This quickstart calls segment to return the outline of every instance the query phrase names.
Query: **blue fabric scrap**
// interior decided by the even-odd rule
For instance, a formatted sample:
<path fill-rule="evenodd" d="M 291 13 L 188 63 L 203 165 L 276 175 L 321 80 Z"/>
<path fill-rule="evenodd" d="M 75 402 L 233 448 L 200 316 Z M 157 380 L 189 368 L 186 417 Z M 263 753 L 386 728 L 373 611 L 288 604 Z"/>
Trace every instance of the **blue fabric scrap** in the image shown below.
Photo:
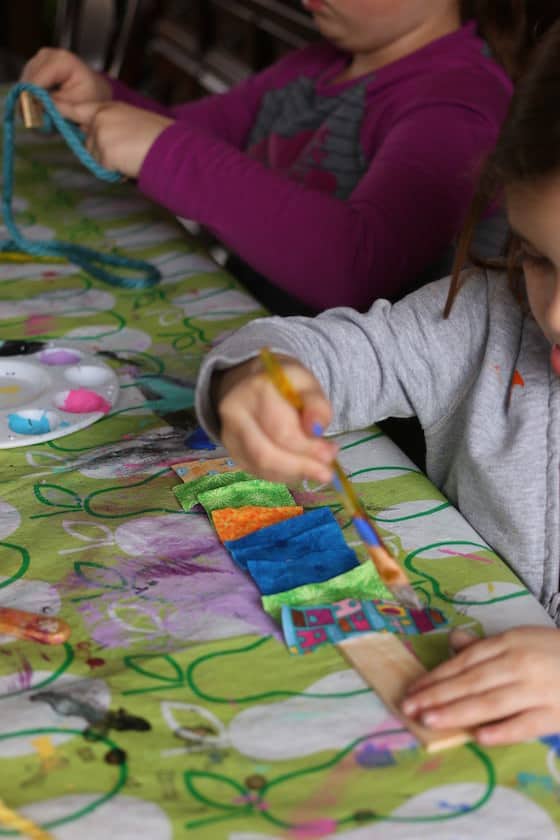
<path fill-rule="evenodd" d="M 307 583 L 322 582 L 350 570 L 358 565 L 357 556 L 347 545 L 337 521 L 329 508 L 319 508 L 290 519 L 259 530 L 237 540 L 226 541 L 225 545 L 236 564 L 250 573 L 262 595 L 270 595 L 297 587 Z"/>

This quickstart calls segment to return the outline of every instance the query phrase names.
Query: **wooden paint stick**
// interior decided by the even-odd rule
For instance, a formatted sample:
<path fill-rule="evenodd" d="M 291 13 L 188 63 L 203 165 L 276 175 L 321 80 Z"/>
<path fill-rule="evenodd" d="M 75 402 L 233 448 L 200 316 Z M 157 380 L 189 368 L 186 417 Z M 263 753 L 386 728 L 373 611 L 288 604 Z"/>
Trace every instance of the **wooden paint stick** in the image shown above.
<path fill-rule="evenodd" d="M 429 754 L 461 745 L 472 739 L 470 733 L 464 730 L 433 730 L 404 715 L 400 708 L 408 687 L 417 679 L 426 673 L 426 669 L 412 653 L 392 633 L 378 632 L 355 637 L 338 643 L 337 648 L 346 660 L 375 692 L 387 707 L 423 745 Z"/>
<path fill-rule="evenodd" d="M 26 128 L 40 128 L 43 124 L 43 109 L 39 102 L 27 91 L 23 91 L 20 95 L 19 100 L 23 122 Z"/>

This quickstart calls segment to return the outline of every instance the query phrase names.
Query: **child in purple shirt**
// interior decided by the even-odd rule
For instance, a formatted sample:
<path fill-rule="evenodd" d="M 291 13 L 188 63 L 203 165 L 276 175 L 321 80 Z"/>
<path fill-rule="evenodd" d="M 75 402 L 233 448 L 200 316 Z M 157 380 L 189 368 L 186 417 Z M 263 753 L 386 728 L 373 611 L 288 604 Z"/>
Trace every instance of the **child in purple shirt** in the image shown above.
<path fill-rule="evenodd" d="M 461 2 L 455 0 L 305 0 L 326 40 L 294 53 L 225 94 L 168 109 L 88 69 L 76 56 L 61 50 L 42 50 L 27 64 L 23 79 L 56 90 L 55 99 L 63 114 L 81 124 L 88 135 L 88 147 L 103 165 L 137 178 L 141 190 L 179 216 L 194 219 L 213 231 L 237 256 L 237 267 L 252 269 L 251 291 L 266 300 L 265 289 L 280 292 L 266 301 L 284 314 L 301 308 L 318 311 L 342 304 L 366 310 L 377 297 L 399 298 L 449 246 L 461 224 L 473 192 L 478 164 L 494 143 L 508 106 L 512 85 L 504 69 L 492 58 L 473 21 L 461 23 Z"/>

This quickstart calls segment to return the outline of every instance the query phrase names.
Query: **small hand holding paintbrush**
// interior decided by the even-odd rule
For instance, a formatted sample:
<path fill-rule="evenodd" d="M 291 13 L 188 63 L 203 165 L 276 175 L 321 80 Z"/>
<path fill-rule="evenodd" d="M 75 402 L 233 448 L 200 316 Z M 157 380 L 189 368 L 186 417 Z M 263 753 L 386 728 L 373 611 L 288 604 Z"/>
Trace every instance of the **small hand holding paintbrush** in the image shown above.
<path fill-rule="evenodd" d="M 339 462 L 335 459 L 332 464 L 334 472 L 333 485 L 340 495 L 343 504 L 367 550 L 368 554 L 373 562 L 382 581 L 393 594 L 398 601 L 410 609 L 421 610 L 423 607 L 405 572 L 388 550 L 366 512 L 351 483 L 345 474 Z M 263 348 L 260 352 L 260 357 L 266 372 L 280 394 L 298 411 L 302 411 L 304 406 L 302 397 L 293 386 L 280 362 L 269 349 Z M 318 427 L 314 431 L 322 435 L 322 429 Z"/>

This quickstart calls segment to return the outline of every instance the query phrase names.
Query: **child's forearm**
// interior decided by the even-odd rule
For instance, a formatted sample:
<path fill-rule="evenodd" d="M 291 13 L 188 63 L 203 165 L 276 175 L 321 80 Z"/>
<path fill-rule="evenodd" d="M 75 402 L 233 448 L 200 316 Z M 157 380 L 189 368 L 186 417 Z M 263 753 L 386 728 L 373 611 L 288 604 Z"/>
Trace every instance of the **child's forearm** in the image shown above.
<path fill-rule="evenodd" d="M 172 126 L 160 136 L 144 160 L 139 183 L 142 190 L 180 216 L 192 217 L 214 231 L 232 250 L 275 284 L 317 310 L 348 305 L 365 311 L 377 297 L 397 298 L 413 285 L 421 273 L 446 249 L 456 232 L 470 195 L 462 182 L 452 189 L 448 183 L 472 156 L 473 144 L 480 148 L 489 129 L 476 115 L 463 115 L 464 125 L 446 128 L 459 151 L 442 153 L 425 127 L 435 130 L 447 113 L 444 108 L 423 109 L 397 125 L 351 196 L 344 201 L 265 167 L 231 145 L 185 121 Z M 403 160 L 403 147 L 415 151 Z"/>
<path fill-rule="evenodd" d="M 270 170 L 227 144 L 186 124 L 175 124 L 158 139 L 144 161 L 138 185 L 148 195 L 178 215 L 194 219 L 212 230 L 236 253 L 279 286 L 315 308 L 322 309 L 340 305 L 351 305 L 365 310 L 376 296 L 391 296 L 401 288 L 399 273 L 381 264 L 391 260 L 397 245 L 388 232 L 380 249 L 371 215 L 377 215 L 375 208 L 355 206 L 289 180 L 284 175 Z"/>

